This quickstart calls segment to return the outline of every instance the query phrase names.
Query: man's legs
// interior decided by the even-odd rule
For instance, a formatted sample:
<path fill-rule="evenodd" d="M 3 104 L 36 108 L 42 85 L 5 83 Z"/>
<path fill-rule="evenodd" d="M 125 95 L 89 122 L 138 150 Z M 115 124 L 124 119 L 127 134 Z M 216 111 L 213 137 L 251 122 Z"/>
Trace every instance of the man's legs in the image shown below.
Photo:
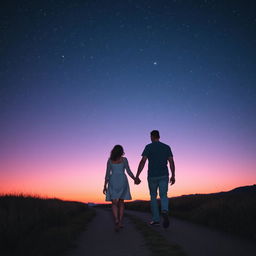
<path fill-rule="evenodd" d="M 157 200 L 157 194 L 158 184 L 158 180 L 159 179 L 155 178 L 148 177 L 148 183 L 150 194 L 151 201 L 150 203 L 151 205 L 152 221 L 157 222 L 161 221 L 160 220 L 159 211 Z"/>
<path fill-rule="evenodd" d="M 161 177 L 159 180 L 159 191 L 161 202 L 161 211 L 164 212 L 168 212 L 169 205 L 169 201 L 167 195 L 168 189 L 168 185 L 169 177 L 167 176 L 165 177 Z"/>
<path fill-rule="evenodd" d="M 159 180 L 159 192 L 161 200 L 161 208 L 163 220 L 163 222 L 162 224 L 164 228 L 168 228 L 169 226 L 169 220 L 168 207 L 169 201 L 167 196 L 168 188 L 168 183 L 169 177 L 167 176 L 165 177 L 161 177 Z"/>

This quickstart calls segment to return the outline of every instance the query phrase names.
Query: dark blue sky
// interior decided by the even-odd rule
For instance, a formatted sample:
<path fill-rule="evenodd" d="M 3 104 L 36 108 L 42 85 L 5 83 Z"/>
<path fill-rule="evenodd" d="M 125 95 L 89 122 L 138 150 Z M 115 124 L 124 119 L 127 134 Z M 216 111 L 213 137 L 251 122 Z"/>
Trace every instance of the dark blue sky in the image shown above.
<path fill-rule="evenodd" d="M 117 143 L 123 144 L 135 154 L 140 153 L 148 139 L 148 133 L 153 129 L 159 129 L 163 136 L 163 140 L 174 146 L 179 157 L 183 154 L 198 158 L 202 151 L 208 156 L 227 156 L 228 161 L 242 157 L 241 167 L 246 162 L 255 167 L 256 132 L 256 74 L 256 4 L 252 1 L 135 1 L 66 1 L 4 1 L 0 11 L 0 77 L 1 81 L 0 102 L 1 131 L 0 140 L 5 148 L 4 156 L 10 158 L 14 153 L 26 158 L 37 148 L 44 148 L 40 154 L 47 151 L 52 155 L 71 145 L 77 154 L 85 155 L 82 149 L 91 146 L 85 150 L 90 155 L 98 154 L 105 158 L 111 147 Z M 98 145 L 105 145 L 100 150 Z M 26 150 L 22 147 L 26 144 Z"/>

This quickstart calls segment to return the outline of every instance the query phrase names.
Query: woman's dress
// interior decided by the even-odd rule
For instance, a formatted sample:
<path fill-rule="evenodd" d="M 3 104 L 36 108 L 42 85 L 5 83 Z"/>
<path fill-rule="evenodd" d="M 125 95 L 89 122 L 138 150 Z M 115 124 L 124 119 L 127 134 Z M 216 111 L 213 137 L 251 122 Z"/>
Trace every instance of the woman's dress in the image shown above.
<path fill-rule="evenodd" d="M 130 177 L 134 177 L 129 167 L 128 160 L 124 157 L 122 162 L 117 164 L 112 163 L 110 159 L 109 160 L 108 159 L 106 172 L 105 179 L 108 180 L 108 186 L 106 194 L 106 201 L 110 201 L 114 199 L 120 199 L 129 200 L 133 199 L 131 197 L 129 185 L 127 177 L 125 173 L 125 169 L 126 170 Z"/>

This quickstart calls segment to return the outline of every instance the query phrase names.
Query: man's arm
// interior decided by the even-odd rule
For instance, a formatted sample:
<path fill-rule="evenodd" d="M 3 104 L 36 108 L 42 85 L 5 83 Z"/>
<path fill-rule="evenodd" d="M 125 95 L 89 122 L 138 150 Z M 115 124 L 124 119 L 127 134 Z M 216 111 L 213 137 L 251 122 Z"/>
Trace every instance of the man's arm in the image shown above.
<path fill-rule="evenodd" d="M 145 165 L 147 158 L 146 156 L 143 156 L 139 164 L 136 176 L 135 180 L 136 179 L 137 181 L 141 181 L 139 179 L 139 176 L 143 169 Z"/>
<path fill-rule="evenodd" d="M 175 182 L 175 166 L 174 161 L 172 156 L 171 155 L 168 159 L 168 160 L 170 167 L 172 175 L 170 179 L 170 183 L 172 186 Z"/>

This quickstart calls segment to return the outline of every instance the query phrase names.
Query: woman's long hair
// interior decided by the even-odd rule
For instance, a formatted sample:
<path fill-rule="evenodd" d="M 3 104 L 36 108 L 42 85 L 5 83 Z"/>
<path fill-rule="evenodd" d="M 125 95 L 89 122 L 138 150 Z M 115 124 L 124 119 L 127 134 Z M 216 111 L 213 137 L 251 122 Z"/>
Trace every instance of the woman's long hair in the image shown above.
<path fill-rule="evenodd" d="M 111 152 L 110 157 L 111 160 L 114 161 L 115 161 L 121 157 L 124 153 L 123 147 L 120 145 L 115 145 Z"/>

